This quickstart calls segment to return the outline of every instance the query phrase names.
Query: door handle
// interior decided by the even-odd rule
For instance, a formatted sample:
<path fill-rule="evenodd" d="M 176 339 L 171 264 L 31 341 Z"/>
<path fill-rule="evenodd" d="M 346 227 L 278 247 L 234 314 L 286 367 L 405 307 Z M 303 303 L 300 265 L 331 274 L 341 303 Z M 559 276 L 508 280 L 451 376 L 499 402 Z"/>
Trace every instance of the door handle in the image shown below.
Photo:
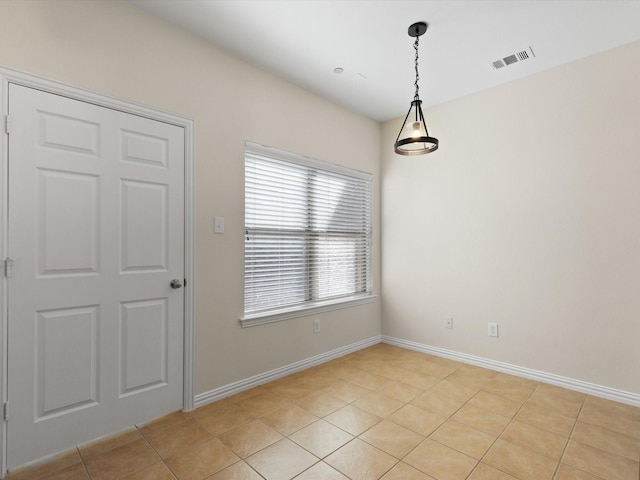
<path fill-rule="evenodd" d="M 183 285 L 182 281 L 178 279 L 173 279 L 172 281 L 171 279 L 170 285 L 172 289 L 178 289 L 182 287 Z"/>

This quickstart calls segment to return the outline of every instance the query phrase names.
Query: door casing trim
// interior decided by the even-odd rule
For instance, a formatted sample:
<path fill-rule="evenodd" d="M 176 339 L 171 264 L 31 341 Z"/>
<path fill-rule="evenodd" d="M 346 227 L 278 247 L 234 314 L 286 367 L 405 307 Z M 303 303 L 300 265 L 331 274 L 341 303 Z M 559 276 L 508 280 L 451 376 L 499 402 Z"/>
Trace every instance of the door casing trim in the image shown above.
<path fill-rule="evenodd" d="M 186 287 L 184 293 L 183 407 L 183 411 L 194 410 L 195 398 L 195 274 L 194 270 L 195 230 L 195 160 L 194 155 L 195 133 L 195 121 L 191 118 L 103 94 L 90 90 L 0 66 L 1 95 L 0 100 L 1 124 L 0 145 L 1 158 L 0 176 L 0 261 L 10 255 L 7 249 L 8 228 L 8 135 L 5 121 L 8 114 L 9 84 L 17 84 L 112 109 L 172 124 L 184 128 L 185 138 L 184 176 L 185 180 L 185 246 L 184 259 Z M 3 405 L 7 402 L 8 344 L 8 320 L 7 315 L 8 283 L 3 270 L 0 274 L 0 298 L 2 299 L 0 313 L 0 478 L 5 477 L 7 462 L 7 423 L 2 416 Z"/>

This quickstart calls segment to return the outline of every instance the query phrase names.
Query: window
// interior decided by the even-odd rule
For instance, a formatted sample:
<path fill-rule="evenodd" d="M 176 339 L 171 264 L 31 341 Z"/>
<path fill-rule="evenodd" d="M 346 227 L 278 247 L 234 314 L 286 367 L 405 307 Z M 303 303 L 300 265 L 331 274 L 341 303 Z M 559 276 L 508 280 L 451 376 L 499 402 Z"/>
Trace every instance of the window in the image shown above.
<path fill-rule="evenodd" d="M 244 308 L 243 327 L 316 312 L 353 303 L 368 301 L 372 298 L 371 257 L 372 176 L 366 173 L 254 144 L 247 143 L 245 157 L 245 191 Z"/>

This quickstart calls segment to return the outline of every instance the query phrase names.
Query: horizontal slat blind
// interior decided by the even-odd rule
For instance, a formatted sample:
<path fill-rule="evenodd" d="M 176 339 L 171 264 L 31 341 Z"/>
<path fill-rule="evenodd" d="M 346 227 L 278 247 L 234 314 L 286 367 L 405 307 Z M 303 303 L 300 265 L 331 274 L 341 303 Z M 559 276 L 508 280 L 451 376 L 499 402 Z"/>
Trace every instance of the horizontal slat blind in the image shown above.
<path fill-rule="evenodd" d="M 371 175 L 248 143 L 245 156 L 245 315 L 322 302 L 339 301 L 371 293 L 371 242 L 372 192 Z"/>

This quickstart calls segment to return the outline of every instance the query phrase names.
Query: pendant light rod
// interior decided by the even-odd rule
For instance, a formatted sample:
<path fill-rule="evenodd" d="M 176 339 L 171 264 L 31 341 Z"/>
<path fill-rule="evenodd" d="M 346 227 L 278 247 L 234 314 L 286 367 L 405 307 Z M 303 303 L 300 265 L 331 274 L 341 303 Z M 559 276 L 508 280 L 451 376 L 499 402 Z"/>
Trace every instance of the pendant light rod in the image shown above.
<path fill-rule="evenodd" d="M 394 145 L 395 152 L 402 155 L 419 155 L 429 153 L 437 150 L 439 142 L 436 138 L 429 136 L 426 124 L 421 107 L 422 102 L 419 98 L 419 70 L 418 66 L 419 54 L 419 37 L 427 31 L 428 25 L 426 22 L 417 22 L 408 27 L 408 35 L 415 38 L 414 46 L 415 52 L 415 94 L 409 110 L 406 116 Z M 414 113 L 413 121 L 407 124 L 413 109 Z"/>
<path fill-rule="evenodd" d="M 414 99 L 417 100 L 419 99 L 419 70 L 418 66 L 419 54 L 419 37 L 426 32 L 427 28 L 427 24 L 424 22 L 419 22 L 409 27 L 409 35 L 415 37 L 414 47 L 415 51 L 415 80 L 414 84 L 415 88 L 415 94 Z"/>

